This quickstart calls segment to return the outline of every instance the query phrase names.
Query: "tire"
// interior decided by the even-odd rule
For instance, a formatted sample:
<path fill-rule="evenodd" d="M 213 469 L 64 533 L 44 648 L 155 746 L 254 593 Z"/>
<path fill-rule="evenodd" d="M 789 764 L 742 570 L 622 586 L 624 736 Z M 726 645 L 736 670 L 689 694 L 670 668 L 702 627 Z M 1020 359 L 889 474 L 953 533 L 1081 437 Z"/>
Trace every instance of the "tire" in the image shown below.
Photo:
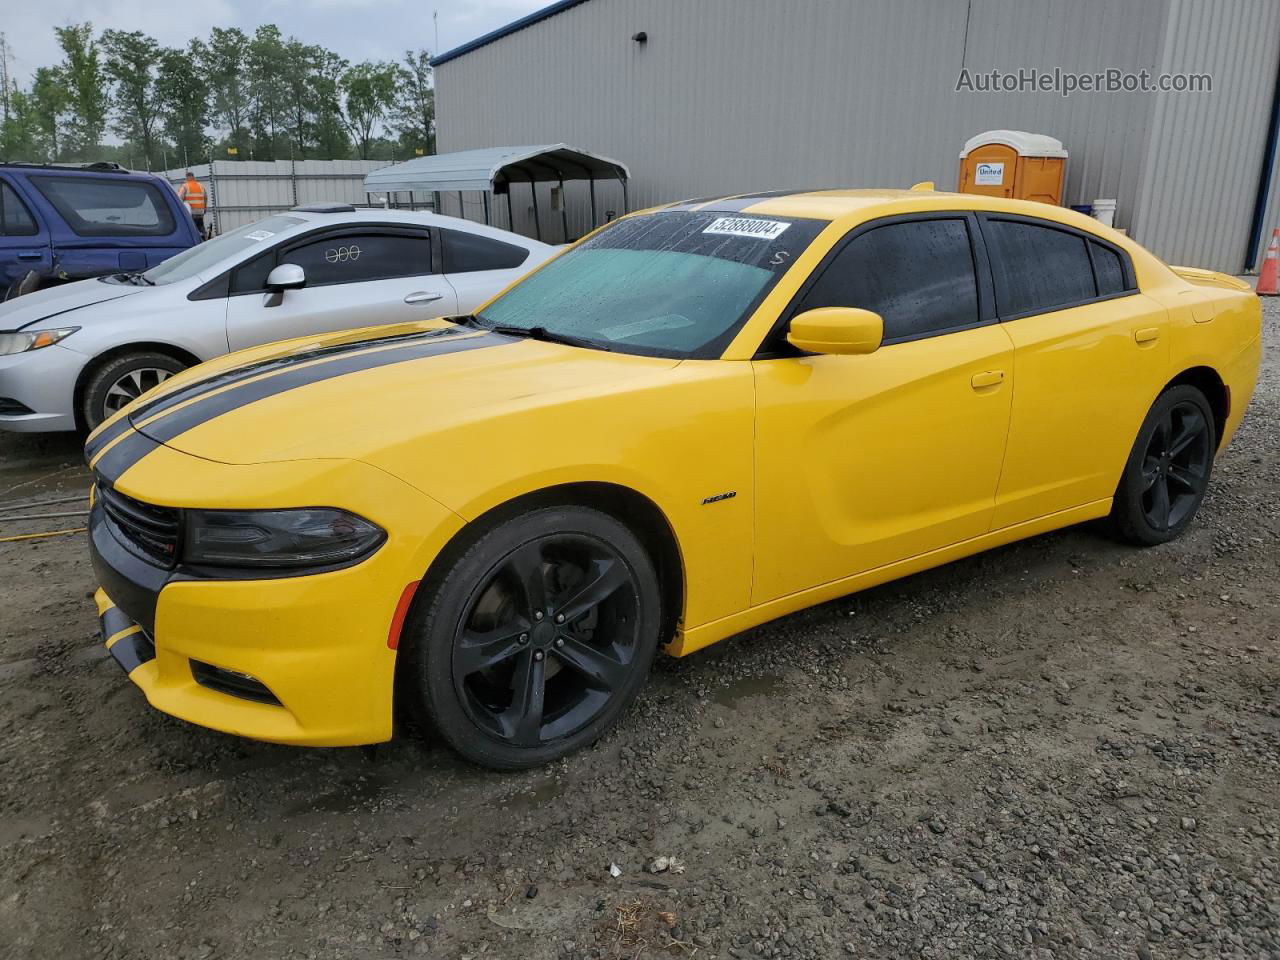
<path fill-rule="evenodd" d="M 186 367 L 184 363 L 170 355 L 153 351 L 139 351 L 118 355 L 98 366 L 90 375 L 83 393 L 80 415 L 86 430 L 92 430 L 137 396 Z"/>
<path fill-rule="evenodd" d="M 1140 429 L 1115 494 L 1111 515 L 1112 528 L 1119 538 L 1134 545 L 1151 546 L 1171 541 L 1181 535 L 1193 521 L 1209 484 L 1217 442 L 1216 429 L 1211 409 L 1204 395 L 1196 387 L 1181 385 L 1168 388 L 1156 401 Z"/>
<path fill-rule="evenodd" d="M 409 642 L 406 694 L 425 728 L 432 725 L 455 751 L 474 763 L 497 770 L 512 770 L 542 765 L 593 743 L 618 720 L 642 688 L 657 650 L 663 611 L 657 574 L 638 538 L 617 519 L 596 510 L 573 505 L 537 508 L 503 521 L 474 540 L 419 600 L 406 631 Z"/>

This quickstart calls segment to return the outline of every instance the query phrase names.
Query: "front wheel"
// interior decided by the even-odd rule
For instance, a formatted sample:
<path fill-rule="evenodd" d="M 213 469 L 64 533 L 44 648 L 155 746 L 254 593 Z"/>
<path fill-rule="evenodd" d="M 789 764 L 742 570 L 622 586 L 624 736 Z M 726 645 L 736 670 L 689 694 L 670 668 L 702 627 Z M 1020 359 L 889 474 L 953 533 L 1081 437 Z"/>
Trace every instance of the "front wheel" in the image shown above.
<path fill-rule="evenodd" d="M 544 764 L 591 743 L 611 726 L 638 695 L 657 651 L 662 611 L 659 582 L 651 560 L 635 535 L 615 518 L 590 508 L 562 506 L 536 509 L 497 525 L 467 548 L 423 600 L 426 606 L 410 627 L 409 666 L 417 708 L 457 752 L 482 766 L 508 770 Z"/>
<path fill-rule="evenodd" d="M 81 416 L 85 427 L 89 432 L 141 395 L 185 368 L 185 364 L 167 354 L 140 350 L 115 357 L 100 365 L 91 375 L 84 389 Z"/>
<path fill-rule="evenodd" d="M 1115 495 L 1111 517 L 1114 529 L 1123 540 L 1146 546 L 1165 543 L 1181 535 L 1194 519 L 1208 486 L 1216 447 L 1216 430 L 1211 410 L 1205 396 L 1195 387 L 1183 385 L 1169 388 L 1157 399 L 1140 430 Z"/>

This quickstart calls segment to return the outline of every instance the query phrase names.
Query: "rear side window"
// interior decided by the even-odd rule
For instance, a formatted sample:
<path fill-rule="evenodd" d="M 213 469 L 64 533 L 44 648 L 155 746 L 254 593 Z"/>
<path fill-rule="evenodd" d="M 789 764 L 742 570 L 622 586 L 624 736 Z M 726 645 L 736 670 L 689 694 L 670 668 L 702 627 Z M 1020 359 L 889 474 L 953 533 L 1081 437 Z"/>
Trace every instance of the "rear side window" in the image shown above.
<path fill-rule="evenodd" d="M 1120 256 L 1114 250 L 1099 243 L 1090 241 L 1089 245 L 1093 258 L 1093 263 L 1099 296 L 1109 296 L 1121 293 L 1128 289 Z"/>
<path fill-rule="evenodd" d="M 466 232 L 446 229 L 441 231 L 444 256 L 444 273 L 456 273 L 515 268 L 521 265 L 528 257 L 529 251 L 525 248 Z"/>
<path fill-rule="evenodd" d="M 30 180 L 77 235 L 87 237 L 111 237 L 166 236 L 174 232 L 175 223 L 172 213 L 156 183 L 120 178 L 71 176 L 65 177 L 32 176 Z"/>
<path fill-rule="evenodd" d="M 0 181 L 0 236 L 32 236 L 39 232 L 37 224 L 22 200 L 7 182 Z"/>
<path fill-rule="evenodd" d="M 308 286 L 340 284 L 431 274 L 431 244 L 427 233 L 406 234 L 354 232 L 347 234 L 335 234 L 297 246 L 279 256 L 278 263 L 294 263 L 304 268 Z"/>
<path fill-rule="evenodd" d="M 877 227 L 853 238 L 835 256 L 805 296 L 800 310 L 832 306 L 858 307 L 879 313 L 884 321 L 884 342 L 918 338 L 976 324 L 979 319 L 977 285 L 967 221 L 957 218 L 906 221 Z"/>
<path fill-rule="evenodd" d="M 998 312 L 1005 317 L 1047 312 L 1092 299 L 1098 295 L 1085 239 L 1077 234 L 1018 221 L 988 220 L 984 225 L 984 233 L 989 246 Z"/>

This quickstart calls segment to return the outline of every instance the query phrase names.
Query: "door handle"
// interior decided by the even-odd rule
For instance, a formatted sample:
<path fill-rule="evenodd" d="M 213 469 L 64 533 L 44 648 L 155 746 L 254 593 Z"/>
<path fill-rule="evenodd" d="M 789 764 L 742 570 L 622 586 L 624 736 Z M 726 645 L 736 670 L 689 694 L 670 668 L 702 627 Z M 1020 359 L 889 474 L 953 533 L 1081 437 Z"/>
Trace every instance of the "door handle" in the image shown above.
<path fill-rule="evenodd" d="M 404 298 L 404 303 L 409 304 L 428 303 L 442 299 L 443 294 L 438 292 L 420 291 L 408 293 Z"/>
<path fill-rule="evenodd" d="M 1140 344 L 1145 343 L 1152 342 L 1158 339 L 1160 331 L 1158 327 L 1148 327 L 1135 330 L 1133 335 L 1136 342 Z"/>
<path fill-rule="evenodd" d="M 38 251 L 19 251 L 17 254 L 17 259 L 24 261 L 34 261 L 42 259 L 42 253 Z"/>
<path fill-rule="evenodd" d="M 1005 375 L 1004 370 L 990 370 L 973 374 L 971 378 L 971 384 L 974 389 L 979 389 L 996 386 L 1003 382 Z"/>

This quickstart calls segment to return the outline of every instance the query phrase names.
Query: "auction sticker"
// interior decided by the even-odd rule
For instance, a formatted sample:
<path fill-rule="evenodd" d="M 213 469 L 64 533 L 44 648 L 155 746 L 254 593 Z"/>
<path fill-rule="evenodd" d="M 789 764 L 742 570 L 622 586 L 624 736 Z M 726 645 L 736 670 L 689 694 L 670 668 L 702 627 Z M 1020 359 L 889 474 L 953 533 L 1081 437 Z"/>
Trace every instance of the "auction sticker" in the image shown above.
<path fill-rule="evenodd" d="M 275 235 L 273 232 L 264 230 L 255 230 L 245 234 L 246 238 L 256 241 L 263 241 L 269 239 Z"/>
<path fill-rule="evenodd" d="M 705 234 L 714 234 L 747 237 L 769 240 L 776 239 L 789 227 L 790 223 L 750 218 L 722 217 L 716 219 L 701 232 Z"/>

